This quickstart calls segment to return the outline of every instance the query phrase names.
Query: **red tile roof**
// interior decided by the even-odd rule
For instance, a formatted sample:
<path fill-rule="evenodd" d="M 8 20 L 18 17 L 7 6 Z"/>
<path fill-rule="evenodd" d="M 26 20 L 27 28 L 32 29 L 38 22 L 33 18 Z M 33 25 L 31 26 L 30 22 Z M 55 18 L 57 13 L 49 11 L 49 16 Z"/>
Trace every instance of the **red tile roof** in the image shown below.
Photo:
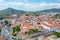
<path fill-rule="evenodd" d="M 0 40 L 5 40 L 5 36 L 0 35 Z"/>
<path fill-rule="evenodd" d="M 57 26 L 60 26 L 60 22 L 57 22 Z"/>
<path fill-rule="evenodd" d="M 23 27 L 24 25 L 25 27 L 30 28 L 32 26 L 28 23 L 23 23 Z"/>

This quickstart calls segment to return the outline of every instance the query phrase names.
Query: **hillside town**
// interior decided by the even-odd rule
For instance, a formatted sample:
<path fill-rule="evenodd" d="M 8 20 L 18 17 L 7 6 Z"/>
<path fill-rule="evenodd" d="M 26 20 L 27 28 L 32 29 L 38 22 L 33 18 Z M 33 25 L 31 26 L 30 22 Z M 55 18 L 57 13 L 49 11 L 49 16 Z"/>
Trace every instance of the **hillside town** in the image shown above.
<path fill-rule="evenodd" d="M 59 16 L 55 17 L 53 17 L 54 15 L 58 15 L 56 14 L 55 14 L 52 16 L 47 15 L 43 15 L 35 16 L 24 14 L 20 16 L 17 15 L 19 14 L 14 14 L 9 17 L 4 18 L 6 19 L 0 20 L 0 40 L 59 40 L 60 38 L 60 17 Z"/>

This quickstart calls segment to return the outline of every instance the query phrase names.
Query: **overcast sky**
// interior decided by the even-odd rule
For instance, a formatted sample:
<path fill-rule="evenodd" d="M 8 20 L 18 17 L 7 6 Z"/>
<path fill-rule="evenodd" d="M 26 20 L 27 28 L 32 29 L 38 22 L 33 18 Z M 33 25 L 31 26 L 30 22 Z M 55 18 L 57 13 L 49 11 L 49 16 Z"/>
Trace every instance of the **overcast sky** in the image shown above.
<path fill-rule="evenodd" d="M 5 8 L 11 7 L 15 9 L 28 11 L 37 11 L 46 9 L 55 8 L 60 8 L 60 0 L 0 0 L 0 10 L 7 9 Z"/>

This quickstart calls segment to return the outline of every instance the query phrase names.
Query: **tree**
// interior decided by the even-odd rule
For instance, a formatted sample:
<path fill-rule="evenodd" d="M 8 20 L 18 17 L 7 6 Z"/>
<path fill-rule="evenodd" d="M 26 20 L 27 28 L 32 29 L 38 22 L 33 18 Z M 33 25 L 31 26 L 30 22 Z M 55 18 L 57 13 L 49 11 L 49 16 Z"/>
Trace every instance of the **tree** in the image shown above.
<path fill-rule="evenodd" d="M 6 20 L 4 21 L 5 25 L 8 25 L 8 20 Z"/>
<path fill-rule="evenodd" d="M 55 32 L 56 37 L 60 38 L 60 32 Z"/>
<path fill-rule="evenodd" d="M 2 26 L 1 28 L 0 26 L 0 34 L 1 32 Z"/>

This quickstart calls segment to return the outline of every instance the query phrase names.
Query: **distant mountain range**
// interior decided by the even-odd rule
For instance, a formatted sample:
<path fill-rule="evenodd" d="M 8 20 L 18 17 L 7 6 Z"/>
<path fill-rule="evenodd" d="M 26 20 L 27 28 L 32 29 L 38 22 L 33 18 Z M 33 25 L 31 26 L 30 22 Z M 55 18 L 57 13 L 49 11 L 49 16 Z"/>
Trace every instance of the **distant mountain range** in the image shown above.
<path fill-rule="evenodd" d="M 6 8 L 8 9 L 0 10 L 0 18 L 2 18 L 3 16 L 3 18 L 7 16 L 9 16 L 13 14 L 19 14 L 19 15 L 28 13 L 29 14 L 38 14 L 47 13 L 45 14 L 49 13 L 53 12 L 51 13 L 55 12 L 53 13 L 57 12 L 60 13 L 60 9 L 52 8 L 54 9 L 48 9 L 40 11 L 32 12 L 26 11 L 18 10 L 11 8 Z"/>

